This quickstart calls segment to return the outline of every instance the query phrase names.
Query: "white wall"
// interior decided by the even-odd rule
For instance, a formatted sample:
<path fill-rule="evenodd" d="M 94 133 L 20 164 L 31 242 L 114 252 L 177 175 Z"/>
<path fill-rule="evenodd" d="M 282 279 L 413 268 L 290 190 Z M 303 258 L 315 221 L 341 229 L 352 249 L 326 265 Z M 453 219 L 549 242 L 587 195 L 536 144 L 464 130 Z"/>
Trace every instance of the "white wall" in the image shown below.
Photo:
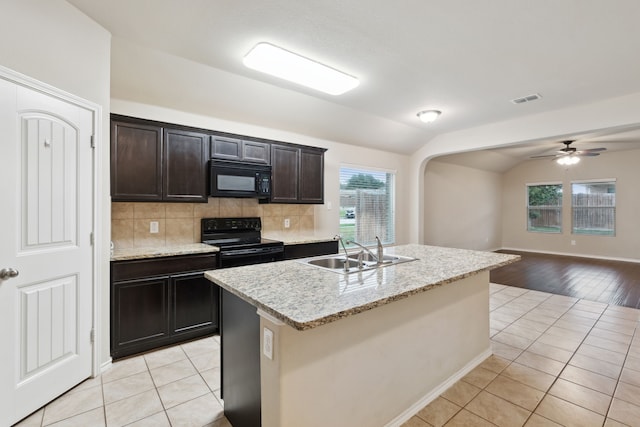
<path fill-rule="evenodd" d="M 502 174 L 432 160 L 427 164 L 424 179 L 424 239 L 426 244 L 441 246 L 480 250 L 494 250 L 501 247 L 502 222 Z"/>
<path fill-rule="evenodd" d="M 519 144 L 545 139 L 561 140 L 576 134 L 624 128 L 628 126 L 638 126 L 640 119 L 640 93 L 628 95 L 564 109 L 526 116 L 526 105 L 513 107 L 522 108 L 523 116 L 516 119 L 493 123 L 477 127 L 439 135 L 425 143 L 424 147 L 411 155 L 410 162 L 409 192 L 410 232 L 411 241 L 415 243 L 423 243 L 425 236 L 424 214 L 427 208 L 424 197 L 424 171 L 429 160 L 441 155 L 492 148 L 500 146 Z M 455 115 L 454 111 L 443 113 Z"/>
<path fill-rule="evenodd" d="M 101 224 L 98 233 L 101 257 L 101 262 L 98 268 L 101 273 L 101 305 L 98 309 L 103 317 L 97 333 L 100 339 L 98 347 L 100 362 L 109 361 L 109 247 L 110 225 L 109 194 L 109 156 L 108 119 L 110 95 L 110 34 L 93 21 L 63 0 L 19 0 L 21 1 L 2 1 L 2 24 L 0 28 L 0 65 L 1 65 L 102 106 L 102 129 L 98 130 L 97 140 L 102 162 L 99 166 L 101 177 L 100 206 Z"/>
<path fill-rule="evenodd" d="M 640 191 L 638 191 L 640 156 L 640 150 L 603 153 L 595 158 L 583 158 L 579 164 L 568 167 L 562 167 L 551 161 L 529 161 L 520 164 L 504 174 L 503 181 L 503 247 L 507 248 L 628 260 L 640 261 L 640 223 L 637 216 L 640 211 Z M 616 178 L 616 236 L 607 236 L 572 235 L 571 230 L 571 181 Z M 563 184 L 563 196 L 562 234 L 533 233 L 527 231 L 526 200 L 526 183 L 559 182 Z M 577 244 L 571 245 L 572 239 Z"/>

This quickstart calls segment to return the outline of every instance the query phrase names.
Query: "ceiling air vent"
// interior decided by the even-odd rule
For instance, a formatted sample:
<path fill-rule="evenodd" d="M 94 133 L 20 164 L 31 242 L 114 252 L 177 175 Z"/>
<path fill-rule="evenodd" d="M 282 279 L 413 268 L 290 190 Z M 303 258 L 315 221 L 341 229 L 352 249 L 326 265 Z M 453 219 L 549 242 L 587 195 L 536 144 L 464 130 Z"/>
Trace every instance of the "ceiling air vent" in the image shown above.
<path fill-rule="evenodd" d="M 524 97 L 522 97 L 511 100 L 512 103 L 516 104 L 520 104 L 537 100 L 541 98 L 541 94 L 532 94 Z"/>

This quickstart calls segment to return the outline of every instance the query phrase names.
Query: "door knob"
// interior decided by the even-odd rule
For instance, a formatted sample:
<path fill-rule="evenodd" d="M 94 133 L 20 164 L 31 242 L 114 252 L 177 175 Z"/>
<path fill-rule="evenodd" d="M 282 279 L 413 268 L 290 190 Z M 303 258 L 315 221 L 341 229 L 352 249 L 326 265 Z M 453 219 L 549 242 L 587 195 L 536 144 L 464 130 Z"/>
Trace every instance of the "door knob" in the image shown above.
<path fill-rule="evenodd" d="M 19 271 L 15 269 L 11 268 L 4 268 L 0 270 L 0 280 L 4 280 L 16 277 L 19 275 Z"/>

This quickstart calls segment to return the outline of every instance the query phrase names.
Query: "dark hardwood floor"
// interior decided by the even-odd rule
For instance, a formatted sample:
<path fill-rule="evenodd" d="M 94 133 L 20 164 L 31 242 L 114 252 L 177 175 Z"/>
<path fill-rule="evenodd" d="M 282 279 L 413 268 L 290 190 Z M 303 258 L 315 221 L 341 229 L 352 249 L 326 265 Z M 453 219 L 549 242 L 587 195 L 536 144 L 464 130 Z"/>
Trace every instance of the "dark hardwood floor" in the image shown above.
<path fill-rule="evenodd" d="M 504 250 L 499 252 L 521 255 L 523 260 L 491 271 L 490 276 L 491 282 L 506 285 L 536 290 L 621 306 L 640 308 L 640 263 L 605 260 Z"/>

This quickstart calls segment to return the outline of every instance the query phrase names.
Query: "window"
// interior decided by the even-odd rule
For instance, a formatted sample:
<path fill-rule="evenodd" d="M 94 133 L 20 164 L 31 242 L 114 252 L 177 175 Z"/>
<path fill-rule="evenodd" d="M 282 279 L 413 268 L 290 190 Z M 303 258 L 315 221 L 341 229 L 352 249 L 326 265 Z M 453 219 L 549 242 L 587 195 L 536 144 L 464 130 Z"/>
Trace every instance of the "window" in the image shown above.
<path fill-rule="evenodd" d="M 611 236 L 615 235 L 616 184 L 614 180 L 608 180 L 599 182 L 572 182 L 572 233 L 577 234 L 604 235 Z"/>
<path fill-rule="evenodd" d="M 353 167 L 341 166 L 340 171 L 340 233 L 344 240 L 352 240 L 364 245 L 372 245 L 376 243 L 375 236 L 379 237 L 383 244 L 393 244 L 395 240 L 395 214 L 394 179 L 396 174 L 388 172 L 362 169 Z"/>
<path fill-rule="evenodd" d="M 555 233 L 560 233 L 562 228 L 562 184 L 527 184 L 527 230 L 532 232 Z"/>

